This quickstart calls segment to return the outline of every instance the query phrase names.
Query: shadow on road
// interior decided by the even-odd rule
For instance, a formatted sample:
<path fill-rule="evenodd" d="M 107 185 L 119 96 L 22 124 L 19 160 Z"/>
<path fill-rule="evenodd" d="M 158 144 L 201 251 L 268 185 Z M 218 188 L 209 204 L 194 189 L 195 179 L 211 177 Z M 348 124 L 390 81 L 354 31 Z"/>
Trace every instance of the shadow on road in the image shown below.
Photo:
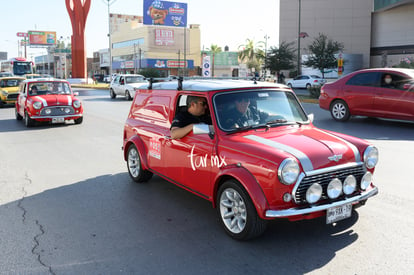
<path fill-rule="evenodd" d="M 219 223 L 216 213 L 210 203 L 155 176 L 150 182 L 143 184 L 132 183 L 127 173 L 105 175 L 50 190 L 9 203 L 0 206 L 1 223 L 0 230 L 3 236 L 14 236 L 13 231 L 19 228 L 27 234 L 19 234 L 19 240 L 2 243 L 1 258 L 13 263 L 12 267 L 0 264 L 0 273 L 6 272 L 30 273 L 27 258 L 39 259 L 37 268 L 48 270 L 55 274 L 110 274 L 122 272 L 129 274 L 299 274 L 310 272 L 323 266 L 334 258 L 337 252 L 350 245 L 358 239 L 358 234 L 351 229 L 359 217 L 355 212 L 353 217 L 336 225 L 325 225 L 324 219 L 296 222 L 288 222 L 284 220 L 272 221 L 264 235 L 257 239 L 247 242 L 236 241 L 227 236 Z M 31 244 L 30 248 L 15 243 Z M 31 184 L 27 184 L 25 188 L 29 189 Z"/>

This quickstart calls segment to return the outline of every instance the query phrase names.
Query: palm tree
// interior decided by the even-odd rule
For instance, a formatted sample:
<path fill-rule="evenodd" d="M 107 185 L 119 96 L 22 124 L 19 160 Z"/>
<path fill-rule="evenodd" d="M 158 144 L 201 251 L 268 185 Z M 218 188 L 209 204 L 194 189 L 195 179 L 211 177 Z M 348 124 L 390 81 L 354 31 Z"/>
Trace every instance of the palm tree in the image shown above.
<path fill-rule="evenodd" d="M 253 68 L 257 71 L 261 70 L 260 69 L 261 63 L 263 62 L 264 58 L 263 43 L 265 42 L 258 42 L 256 45 L 252 39 L 246 39 L 246 44 L 244 45 L 240 45 L 239 48 L 239 54 L 238 56 L 241 61 L 246 63 L 249 69 Z"/>
<path fill-rule="evenodd" d="M 214 66 L 215 68 L 214 62 L 215 58 L 215 54 L 222 52 L 222 51 L 221 47 L 218 46 L 214 44 L 212 44 L 209 49 L 208 47 L 207 50 L 208 51 L 212 54 L 212 77 L 214 77 Z"/>

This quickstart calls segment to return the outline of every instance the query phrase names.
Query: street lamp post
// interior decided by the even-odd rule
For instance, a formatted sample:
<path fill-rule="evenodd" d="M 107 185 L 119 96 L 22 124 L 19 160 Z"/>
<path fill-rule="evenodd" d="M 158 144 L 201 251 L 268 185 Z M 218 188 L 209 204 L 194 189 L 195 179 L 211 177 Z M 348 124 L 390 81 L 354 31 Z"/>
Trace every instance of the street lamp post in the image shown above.
<path fill-rule="evenodd" d="M 265 41 L 265 49 L 264 64 L 264 77 L 266 77 L 267 63 L 267 40 L 270 38 L 266 33 L 264 37 Z"/>
<path fill-rule="evenodd" d="M 107 4 L 108 14 L 108 32 L 109 48 L 108 46 L 109 54 L 109 74 L 112 81 L 112 40 L 111 36 L 112 32 L 111 29 L 110 12 L 110 5 L 114 3 L 117 0 L 106 0 Z"/>
<path fill-rule="evenodd" d="M 297 34 L 298 47 L 297 52 L 298 50 L 297 57 L 297 75 L 300 75 L 301 73 L 301 69 L 300 62 L 301 64 L 300 49 L 300 42 L 301 24 L 301 0 L 297 0 L 299 1 L 298 16 L 298 36 Z"/>

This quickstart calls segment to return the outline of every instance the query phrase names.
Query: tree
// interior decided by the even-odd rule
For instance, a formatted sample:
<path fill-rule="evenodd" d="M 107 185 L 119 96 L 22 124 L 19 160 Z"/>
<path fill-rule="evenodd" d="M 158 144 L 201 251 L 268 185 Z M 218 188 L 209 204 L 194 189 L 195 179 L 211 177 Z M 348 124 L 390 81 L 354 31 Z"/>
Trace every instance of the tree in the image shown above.
<path fill-rule="evenodd" d="M 218 53 L 222 52 L 222 51 L 221 47 L 220 47 L 216 45 L 212 44 L 209 49 L 208 47 L 207 50 L 208 51 L 211 53 L 212 57 L 212 77 L 216 76 L 214 75 L 215 61 L 215 55 Z"/>
<path fill-rule="evenodd" d="M 337 60 L 334 54 L 342 51 L 344 47 L 342 43 L 333 40 L 328 38 L 326 34 L 319 33 L 319 35 L 308 47 L 310 54 L 307 61 L 303 62 L 303 64 L 310 67 L 319 69 L 322 74 L 323 79 L 324 77 L 325 69 L 332 68 L 337 68 Z"/>
<path fill-rule="evenodd" d="M 255 45 L 254 41 L 251 39 L 247 39 L 245 45 L 240 45 L 239 47 L 239 51 L 238 55 L 239 59 L 243 62 L 246 62 L 248 69 L 255 68 L 255 71 L 260 71 L 260 68 L 262 63 L 264 59 L 264 52 L 262 48 L 263 46 L 263 42 L 260 42 Z"/>
<path fill-rule="evenodd" d="M 290 70 L 296 67 L 294 62 L 296 55 L 296 50 L 293 46 L 294 42 L 288 43 L 284 41 L 280 43 L 279 48 L 275 47 L 271 47 L 268 53 L 267 64 L 266 68 L 270 70 L 273 75 L 276 72 L 279 76 L 280 70 Z"/>

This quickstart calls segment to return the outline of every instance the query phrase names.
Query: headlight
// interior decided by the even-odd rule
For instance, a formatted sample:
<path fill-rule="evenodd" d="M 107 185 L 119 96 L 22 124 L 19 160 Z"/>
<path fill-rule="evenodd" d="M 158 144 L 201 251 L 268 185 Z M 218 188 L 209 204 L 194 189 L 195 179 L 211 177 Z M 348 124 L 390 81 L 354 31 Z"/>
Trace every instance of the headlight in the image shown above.
<path fill-rule="evenodd" d="M 42 107 L 42 103 L 38 101 L 37 101 L 33 103 L 33 107 L 36 109 L 41 109 Z"/>
<path fill-rule="evenodd" d="M 4 90 L 0 91 L 2 92 L 3 96 L 7 96 L 8 94 L 8 92 Z"/>
<path fill-rule="evenodd" d="M 295 183 L 299 175 L 299 166 L 296 160 L 292 158 L 288 158 L 283 161 L 279 167 L 278 171 L 278 175 L 279 179 L 283 184 L 288 185 Z"/>
<path fill-rule="evenodd" d="M 365 165 L 368 169 L 374 168 L 376 165 L 378 161 L 378 150 L 376 147 L 372 146 L 368 146 L 365 151 L 363 156 Z"/>
<path fill-rule="evenodd" d="M 329 198 L 333 199 L 337 198 L 341 195 L 342 191 L 342 185 L 341 181 L 337 178 L 334 179 L 329 182 L 327 189 L 327 194 Z"/>
<path fill-rule="evenodd" d="M 343 190 L 344 194 L 349 195 L 353 193 L 355 191 L 356 187 L 356 178 L 352 175 L 348 175 L 350 176 L 347 176 L 344 182 L 343 186 Z"/>
<path fill-rule="evenodd" d="M 81 104 L 82 103 L 78 100 L 76 100 L 73 102 L 73 106 L 76 108 L 80 108 Z"/>
<path fill-rule="evenodd" d="M 360 186 L 362 190 L 366 190 L 368 188 L 372 181 L 372 174 L 370 172 L 366 172 L 364 176 L 362 177 L 361 181 Z"/>
<path fill-rule="evenodd" d="M 322 188 L 320 184 L 316 183 L 313 183 L 309 188 L 306 193 L 306 198 L 307 202 L 311 204 L 316 202 L 321 198 L 322 192 Z"/>

